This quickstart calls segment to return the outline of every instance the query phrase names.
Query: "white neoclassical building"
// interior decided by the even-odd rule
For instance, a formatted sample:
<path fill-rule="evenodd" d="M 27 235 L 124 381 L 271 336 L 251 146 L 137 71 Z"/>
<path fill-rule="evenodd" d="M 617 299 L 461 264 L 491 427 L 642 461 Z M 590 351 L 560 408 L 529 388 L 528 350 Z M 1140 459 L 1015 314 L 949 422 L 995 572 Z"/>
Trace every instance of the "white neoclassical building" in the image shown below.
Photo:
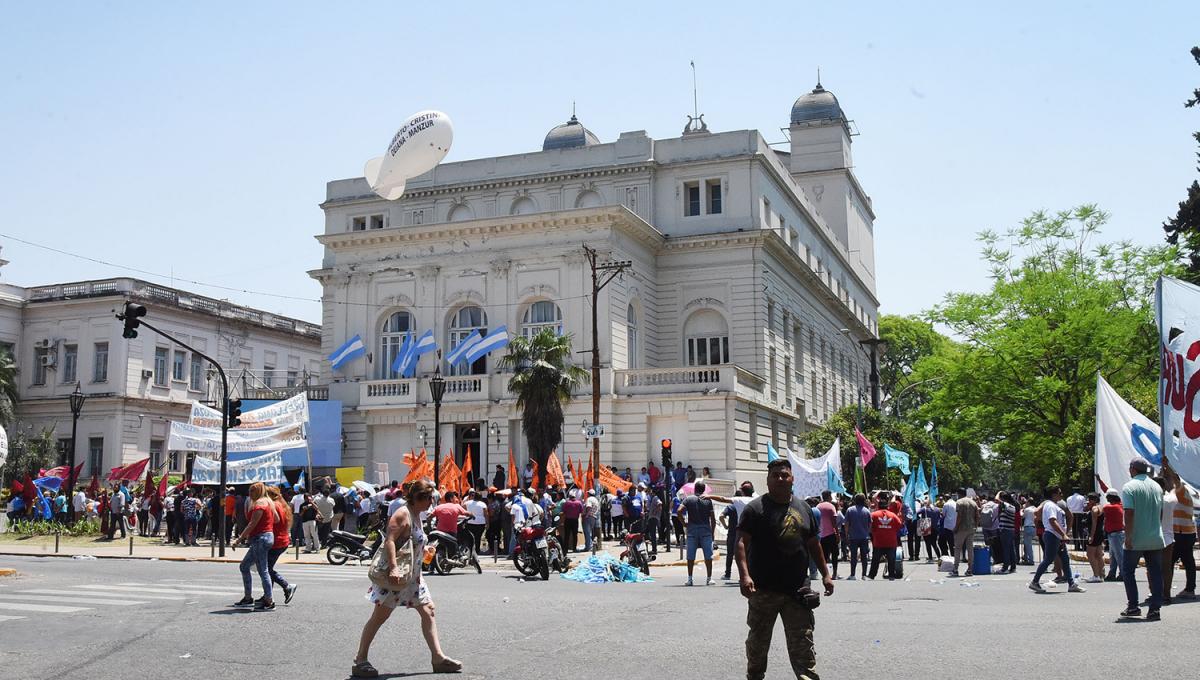
<path fill-rule="evenodd" d="M 434 415 L 427 384 L 437 359 L 424 355 L 414 379 L 397 378 L 390 366 L 403 337 L 431 330 L 446 352 L 471 331 L 507 326 L 510 333 L 531 333 L 545 326 L 572 335 L 577 352 L 591 349 L 591 273 L 582 246 L 595 248 L 603 259 L 632 261 L 632 270 L 605 288 L 598 304 L 604 463 L 637 468 L 658 457 L 661 438 L 672 438 L 676 458 L 725 478 L 761 478 L 768 445 L 796 447 L 803 431 L 856 399 L 870 368 L 856 341 L 876 337 L 878 302 L 875 289 L 873 207 L 851 168 L 851 127 L 835 96 L 820 86 L 795 101 L 790 113 L 790 147 L 775 149 L 755 129 L 713 133 L 692 123 L 679 138 L 653 139 L 638 130 L 603 143 L 574 117 L 550 131 L 539 152 L 442 164 L 409 184 L 402 199 L 386 202 L 373 194 L 363 178 L 332 181 L 326 191 L 323 265 L 310 274 L 323 284 L 323 350 L 328 353 L 358 333 L 368 345 L 367 355 L 331 373 L 330 398 L 343 400 L 347 465 L 387 462 L 396 477 L 404 451 L 433 443 Z M 470 445 L 476 471 L 506 462 L 510 446 L 521 463 L 527 458 L 520 415 L 493 356 L 468 367 L 442 366 L 450 381 L 442 411 L 442 446 L 461 457 Z M 575 458 L 586 454 L 580 424 L 591 417 L 591 383 L 582 386 L 567 411 L 565 453 Z M 580 353 L 578 363 L 589 368 L 591 355 Z"/>

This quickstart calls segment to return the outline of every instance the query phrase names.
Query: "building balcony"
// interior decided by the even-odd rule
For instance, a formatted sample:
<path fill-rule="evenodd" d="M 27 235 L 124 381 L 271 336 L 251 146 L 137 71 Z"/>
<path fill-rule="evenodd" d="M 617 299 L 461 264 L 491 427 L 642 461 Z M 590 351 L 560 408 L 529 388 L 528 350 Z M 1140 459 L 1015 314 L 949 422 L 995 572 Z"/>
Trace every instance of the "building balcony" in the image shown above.
<path fill-rule="evenodd" d="M 723 365 L 625 370 L 614 371 L 614 392 L 619 395 L 662 396 L 688 394 L 715 394 L 734 395 L 753 400 L 763 400 L 764 379 L 732 363 Z"/>
<path fill-rule="evenodd" d="M 360 394 L 359 405 L 365 407 L 381 406 L 396 407 L 412 407 L 431 403 L 428 388 L 428 377 L 404 379 L 387 379 L 366 381 L 359 384 Z M 504 375 L 475 375 L 471 376 L 445 376 L 446 388 L 442 403 L 476 402 L 502 398 L 507 395 L 505 388 L 508 376 Z"/>

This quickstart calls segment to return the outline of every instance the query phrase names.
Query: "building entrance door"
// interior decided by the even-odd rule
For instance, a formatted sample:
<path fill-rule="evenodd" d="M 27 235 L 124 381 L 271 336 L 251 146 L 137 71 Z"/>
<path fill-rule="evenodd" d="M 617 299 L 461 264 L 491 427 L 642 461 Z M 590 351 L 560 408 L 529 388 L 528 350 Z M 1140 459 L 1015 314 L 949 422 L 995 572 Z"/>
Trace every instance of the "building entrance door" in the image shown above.
<path fill-rule="evenodd" d="M 477 423 L 455 426 L 455 461 L 461 469 L 465 464 L 469 449 L 471 460 L 472 473 L 471 475 L 472 487 L 476 486 L 475 481 L 486 475 L 487 471 L 480 468 L 481 458 L 480 448 L 481 444 L 481 425 Z"/>

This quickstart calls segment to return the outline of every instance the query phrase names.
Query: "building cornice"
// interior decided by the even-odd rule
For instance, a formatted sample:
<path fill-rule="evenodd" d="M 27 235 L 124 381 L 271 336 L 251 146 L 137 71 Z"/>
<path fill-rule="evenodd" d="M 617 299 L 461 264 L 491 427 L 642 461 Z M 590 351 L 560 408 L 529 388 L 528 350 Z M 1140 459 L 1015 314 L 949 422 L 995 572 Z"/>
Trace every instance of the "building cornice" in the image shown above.
<path fill-rule="evenodd" d="M 436 185 L 425 189 L 415 188 L 405 192 L 403 198 L 405 202 L 476 191 L 496 190 L 564 182 L 577 181 L 590 178 L 607 177 L 637 174 L 650 171 L 656 166 L 653 161 L 641 161 L 636 163 L 506 177 L 483 180 L 476 180 Z M 356 204 L 379 202 L 383 200 L 375 193 L 329 199 L 318 205 L 323 209 Z"/>

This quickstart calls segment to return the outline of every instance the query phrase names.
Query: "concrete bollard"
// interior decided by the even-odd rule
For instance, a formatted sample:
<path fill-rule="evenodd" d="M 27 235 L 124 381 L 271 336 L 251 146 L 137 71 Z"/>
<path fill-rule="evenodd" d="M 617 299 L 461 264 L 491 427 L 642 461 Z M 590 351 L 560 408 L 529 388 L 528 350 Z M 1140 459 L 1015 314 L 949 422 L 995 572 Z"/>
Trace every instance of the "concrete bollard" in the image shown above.
<path fill-rule="evenodd" d="M 60 532 L 56 529 L 55 536 L 55 551 L 54 549 L 55 555 L 59 553 L 60 536 Z"/>
<path fill-rule="evenodd" d="M 134 535 L 132 531 L 128 535 L 129 541 L 129 555 L 132 556 L 134 547 Z"/>

